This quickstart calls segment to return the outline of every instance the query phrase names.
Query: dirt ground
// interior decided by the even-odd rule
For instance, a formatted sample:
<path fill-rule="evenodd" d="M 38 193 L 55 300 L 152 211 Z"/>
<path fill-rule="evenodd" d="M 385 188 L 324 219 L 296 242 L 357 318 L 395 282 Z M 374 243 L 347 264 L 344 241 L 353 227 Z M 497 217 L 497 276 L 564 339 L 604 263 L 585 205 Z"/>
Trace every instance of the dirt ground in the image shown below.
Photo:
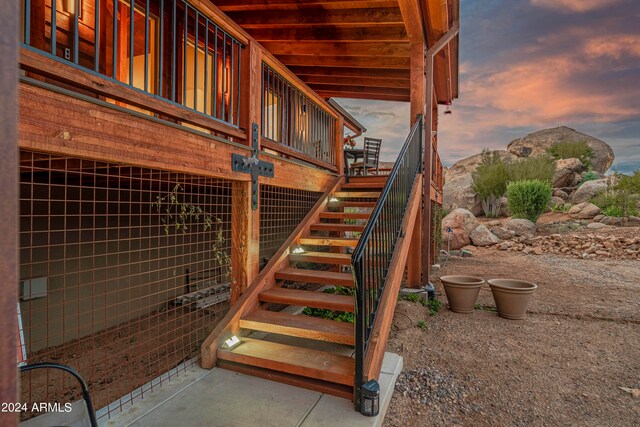
<path fill-rule="evenodd" d="M 387 350 L 404 356 L 404 370 L 399 379 L 384 424 L 389 427 L 404 426 L 640 426 L 640 399 L 619 388 L 640 388 L 640 262 L 632 260 L 585 260 L 556 255 L 533 255 L 478 248 L 471 258 L 451 257 L 433 277 L 443 306 L 438 314 L 429 317 L 427 307 L 407 301 L 399 302 Z M 526 320 L 514 321 L 498 317 L 489 286 L 482 287 L 478 301 L 478 309 L 467 315 L 453 313 L 446 307 L 446 298 L 437 277 L 448 274 L 469 274 L 487 278 L 508 277 L 529 280 L 539 285 Z"/>

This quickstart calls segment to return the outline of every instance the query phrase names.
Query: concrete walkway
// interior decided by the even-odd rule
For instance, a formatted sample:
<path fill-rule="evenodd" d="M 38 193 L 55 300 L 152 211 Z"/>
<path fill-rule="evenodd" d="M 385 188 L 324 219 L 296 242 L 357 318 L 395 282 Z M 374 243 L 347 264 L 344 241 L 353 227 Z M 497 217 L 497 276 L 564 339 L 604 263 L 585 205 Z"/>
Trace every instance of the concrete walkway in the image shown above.
<path fill-rule="evenodd" d="M 356 412 L 351 401 L 326 394 L 221 369 L 206 370 L 196 367 L 190 372 L 135 403 L 125 412 L 105 422 L 104 426 L 147 426 L 188 427 L 192 426 L 283 427 L 341 426 L 358 427 L 381 426 L 397 377 L 402 369 L 402 357 L 386 352 L 380 377 L 381 395 L 380 403 L 381 409 L 378 417 L 366 417 Z"/>

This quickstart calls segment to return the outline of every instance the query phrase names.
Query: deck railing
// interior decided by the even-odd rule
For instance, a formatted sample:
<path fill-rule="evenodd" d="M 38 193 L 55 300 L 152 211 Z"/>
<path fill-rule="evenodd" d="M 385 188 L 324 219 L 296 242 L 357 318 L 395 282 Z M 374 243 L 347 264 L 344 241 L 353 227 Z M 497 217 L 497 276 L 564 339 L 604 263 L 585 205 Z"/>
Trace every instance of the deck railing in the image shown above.
<path fill-rule="evenodd" d="M 415 177 L 420 171 L 422 164 L 422 140 L 423 118 L 419 117 L 410 132 L 400 152 L 393 168 L 351 258 L 356 290 L 355 391 L 355 404 L 357 409 L 361 411 L 362 397 L 362 389 L 365 379 L 365 359 L 377 313 L 384 290 L 387 273 L 397 240 L 400 235 L 404 216 Z"/>
<path fill-rule="evenodd" d="M 22 42 L 24 46 L 64 63 L 71 64 L 125 86 L 132 87 L 176 104 L 222 123 L 238 127 L 241 109 L 240 100 L 241 53 L 243 45 L 203 13 L 184 0 L 21 0 Z"/>
<path fill-rule="evenodd" d="M 268 140 L 278 144 L 274 149 L 282 147 L 289 150 L 284 153 L 298 153 L 326 164 L 335 165 L 336 161 L 336 118 L 312 100 L 299 89 L 268 65 L 263 62 L 262 77 L 262 136 Z"/>

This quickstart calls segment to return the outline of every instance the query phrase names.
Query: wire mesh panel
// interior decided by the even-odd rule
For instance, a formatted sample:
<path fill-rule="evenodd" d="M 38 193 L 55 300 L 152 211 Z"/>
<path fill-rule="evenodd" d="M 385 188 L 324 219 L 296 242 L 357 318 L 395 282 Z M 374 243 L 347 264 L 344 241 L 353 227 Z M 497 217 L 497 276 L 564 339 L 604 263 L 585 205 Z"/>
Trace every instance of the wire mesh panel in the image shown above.
<path fill-rule="evenodd" d="M 228 309 L 231 238 L 231 183 L 227 181 L 165 171 L 22 151 L 20 163 L 20 304 L 28 362 L 53 361 L 74 367 L 87 381 L 97 409 L 101 408 L 166 372 L 188 367 L 199 354 L 200 345 Z M 22 402 L 76 401 L 80 392 L 73 380 L 52 372 L 30 372 L 22 376 Z"/>
<path fill-rule="evenodd" d="M 319 199 L 323 193 L 278 187 L 269 185 L 260 185 L 260 237 L 259 241 L 260 263 L 261 270 L 284 242 L 296 228 Z"/>

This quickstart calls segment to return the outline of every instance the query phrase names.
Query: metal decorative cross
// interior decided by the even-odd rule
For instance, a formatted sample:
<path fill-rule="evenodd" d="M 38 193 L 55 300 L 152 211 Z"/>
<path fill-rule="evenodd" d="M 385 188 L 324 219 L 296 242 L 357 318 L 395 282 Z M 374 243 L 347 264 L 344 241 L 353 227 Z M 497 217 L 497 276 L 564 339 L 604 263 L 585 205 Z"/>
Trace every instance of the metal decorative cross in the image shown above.
<path fill-rule="evenodd" d="M 274 176 L 274 167 L 273 163 L 262 161 L 258 159 L 258 142 L 259 138 L 258 133 L 258 125 L 255 123 L 252 124 L 252 157 L 247 157 L 237 154 L 232 154 L 232 171 L 247 173 L 251 174 L 251 180 L 252 184 L 251 188 L 252 196 L 252 210 L 257 210 L 258 206 L 258 193 L 259 187 L 258 176 L 265 176 L 271 178 Z"/>

